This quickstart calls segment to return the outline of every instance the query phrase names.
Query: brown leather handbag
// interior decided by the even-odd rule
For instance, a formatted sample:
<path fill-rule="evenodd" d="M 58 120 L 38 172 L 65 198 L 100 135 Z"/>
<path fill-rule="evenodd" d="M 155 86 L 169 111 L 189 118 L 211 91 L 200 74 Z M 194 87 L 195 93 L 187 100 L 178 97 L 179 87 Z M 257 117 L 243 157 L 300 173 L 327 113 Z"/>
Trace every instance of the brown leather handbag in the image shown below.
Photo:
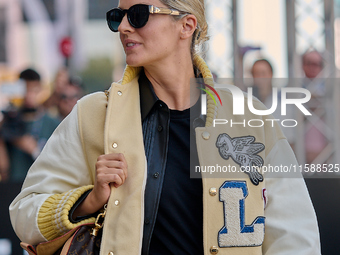
<path fill-rule="evenodd" d="M 106 206 L 104 212 L 99 214 L 94 224 L 84 224 L 77 227 L 71 230 L 62 236 L 57 238 L 50 241 L 44 242 L 37 245 L 32 245 L 22 242 L 20 243 L 21 247 L 27 251 L 29 255 L 89 255 L 87 254 L 95 255 L 99 255 L 100 251 L 100 247 L 102 235 L 102 229 L 106 212 Z"/>

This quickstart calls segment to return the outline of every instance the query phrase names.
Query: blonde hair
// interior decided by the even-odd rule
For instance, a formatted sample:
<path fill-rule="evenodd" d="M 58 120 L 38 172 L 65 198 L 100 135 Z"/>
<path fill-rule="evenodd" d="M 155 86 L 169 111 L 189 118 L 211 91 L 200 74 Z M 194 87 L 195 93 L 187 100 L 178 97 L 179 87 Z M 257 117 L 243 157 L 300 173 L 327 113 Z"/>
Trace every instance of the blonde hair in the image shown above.
<path fill-rule="evenodd" d="M 177 10 L 183 13 L 188 13 L 192 14 L 196 17 L 198 25 L 193 35 L 191 47 L 191 52 L 192 56 L 199 53 L 199 48 L 203 43 L 209 39 L 208 34 L 207 36 L 208 30 L 208 26 L 205 15 L 205 11 L 204 0 L 159 0 L 169 8 Z M 177 18 L 179 19 L 185 16 L 185 14 L 182 16 L 172 16 L 176 19 Z"/>

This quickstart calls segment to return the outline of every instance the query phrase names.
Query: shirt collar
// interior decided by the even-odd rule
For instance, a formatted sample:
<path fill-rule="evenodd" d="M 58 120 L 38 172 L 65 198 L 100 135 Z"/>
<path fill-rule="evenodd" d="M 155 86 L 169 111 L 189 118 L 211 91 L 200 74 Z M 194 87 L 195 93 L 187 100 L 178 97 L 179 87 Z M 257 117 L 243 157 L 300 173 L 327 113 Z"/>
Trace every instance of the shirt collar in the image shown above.
<path fill-rule="evenodd" d="M 141 73 L 140 71 L 140 76 L 138 80 L 140 93 L 140 100 L 141 112 L 142 122 L 148 114 L 159 99 L 155 93 L 151 83 L 145 74 L 144 69 L 142 69 Z"/>
<path fill-rule="evenodd" d="M 153 87 L 151 83 L 145 74 L 144 69 L 142 69 L 138 80 L 140 93 L 140 99 L 141 115 L 142 121 L 143 121 L 152 109 L 156 103 L 160 102 L 159 98 L 157 96 L 154 91 Z M 197 103 L 194 108 L 194 116 L 198 117 L 194 118 L 193 123 L 194 128 L 199 127 L 203 127 L 205 123 L 207 117 L 199 113 L 200 111 L 200 105 L 201 104 Z M 202 75 L 200 74 L 198 69 L 195 69 L 195 74 L 201 78 L 202 78 Z"/>

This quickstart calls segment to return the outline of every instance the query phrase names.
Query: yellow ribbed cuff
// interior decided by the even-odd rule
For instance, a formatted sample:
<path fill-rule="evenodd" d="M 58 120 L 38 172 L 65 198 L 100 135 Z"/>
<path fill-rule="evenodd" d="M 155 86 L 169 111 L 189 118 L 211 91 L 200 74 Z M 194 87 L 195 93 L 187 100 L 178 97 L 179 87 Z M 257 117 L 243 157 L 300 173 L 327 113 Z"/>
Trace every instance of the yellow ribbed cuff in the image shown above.
<path fill-rule="evenodd" d="M 69 213 L 72 207 L 81 196 L 88 190 L 93 189 L 93 185 L 89 185 L 74 189 L 69 191 L 61 194 L 56 194 L 49 197 L 42 205 L 39 211 L 38 218 L 38 226 L 41 233 L 47 240 L 51 240 L 56 238 L 64 234 L 70 230 L 82 224 L 95 222 L 95 218 L 90 218 L 79 222 L 74 224 L 69 221 Z"/>

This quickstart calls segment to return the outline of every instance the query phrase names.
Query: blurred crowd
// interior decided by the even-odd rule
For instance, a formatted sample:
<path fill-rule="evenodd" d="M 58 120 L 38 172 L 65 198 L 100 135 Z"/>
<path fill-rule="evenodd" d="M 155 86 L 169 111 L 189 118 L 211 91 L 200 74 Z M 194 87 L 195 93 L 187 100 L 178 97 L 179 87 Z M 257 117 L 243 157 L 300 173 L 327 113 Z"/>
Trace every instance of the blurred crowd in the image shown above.
<path fill-rule="evenodd" d="M 0 182 L 22 182 L 29 168 L 40 153 L 48 139 L 58 125 L 70 112 L 75 104 L 85 94 L 81 78 L 76 76 L 71 76 L 66 68 L 61 68 L 56 74 L 52 91 L 47 99 L 41 101 L 42 83 L 41 78 L 38 72 L 32 69 L 23 70 L 18 77 L 25 83 L 25 93 L 20 103 L 9 103 L 6 108 L 2 110 L 2 121 L 0 118 Z M 313 121 L 304 120 L 303 131 L 304 136 L 302 140 L 305 148 L 305 163 L 325 163 L 318 157 L 327 146 L 329 140 L 325 134 L 325 111 L 323 107 L 323 101 L 325 94 L 325 84 L 322 76 L 324 65 L 322 54 L 315 50 L 310 50 L 301 56 L 303 78 L 294 84 L 286 84 L 286 86 L 296 86 L 306 88 L 311 92 L 312 98 L 305 106 L 314 116 Z M 259 99 L 268 108 L 272 107 L 273 87 L 277 85 L 273 83 L 274 69 L 269 60 L 264 58 L 258 58 L 253 63 L 250 69 L 252 80 L 253 95 Z M 282 128 L 293 149 L 295 148 L 297 140 L 296 135 L 296 128 Z M 287 109 L 286 119 L 296 119 L 296 114 L 299 110 L 295 107 Z M 278 97 L 278 108 L 273 114 L 276 119 L 282 119 L 280 108 L 280 91 Z"/>
<path fill-rule="evenodd" d="M 321 53 L 313 49 L 305 52 L 301 57 L 303 77 L 301 78 L 297 78 L 290 84 L 286 85 L 290 87 L 301 87 L 307 89 L 311 94 L 311 99 L 304 105 L 306 108 L 313 116 L 313 121 L 310 121 L 306 118 L 303 119 L 303 131 L 304 137 L 301 139 L 297 139 L 297 128 L 283 128 L 283 131 L 292 147 L 294 149 L 298 140 L 303 141 L 305 163 L 310 164 L 319 164 L 326 163 L 319 156 L 328 144 L 328 140 L 326 136 L 325 125 L 325 116 L 324 101 L 326 93 L 325 82 L 326 77 L 322 77 L 324 65 L 324 60 Z M 272 97 L 273 79 L 274 71 L 271 63 L 266 59 L 262 58 L 255 61 L 252 66 L 250 72 L 253 79 L 253 95 L 263 102 L 268 109 L 272 106 Z M 280 110 L 278 110 L 272 115 L 278 119 L 282 119 L 284 117 L 287 119 L 296 119 L 299 111 L 297 107 L 293 108 L 287 108 L 287 116 L 282 116 Z M 280 109 L 280 92 L 279 94 L 278 109 Z"/>
<path fill-rule="evenodd" d="M 28 170 L 35 160 L 39 155 L 48 139 L 62 120 L 70 113 L 76 103 L 84 94 L 84 89 L 81 78 L 77 76 L 71 76 L 66 68 L 61 68 L 56 75 L 52 91 L 48 97 L 43 100 L 43 86 L 41 76 L 36 70 L 29 68 L 21 72 L 18 77 L 24 87 L 24 93 L 20 99 L 9 99 L 7 105 L 1 110 L 0 129 L 0 182 L 4 182 L 23 183 Z"/>

